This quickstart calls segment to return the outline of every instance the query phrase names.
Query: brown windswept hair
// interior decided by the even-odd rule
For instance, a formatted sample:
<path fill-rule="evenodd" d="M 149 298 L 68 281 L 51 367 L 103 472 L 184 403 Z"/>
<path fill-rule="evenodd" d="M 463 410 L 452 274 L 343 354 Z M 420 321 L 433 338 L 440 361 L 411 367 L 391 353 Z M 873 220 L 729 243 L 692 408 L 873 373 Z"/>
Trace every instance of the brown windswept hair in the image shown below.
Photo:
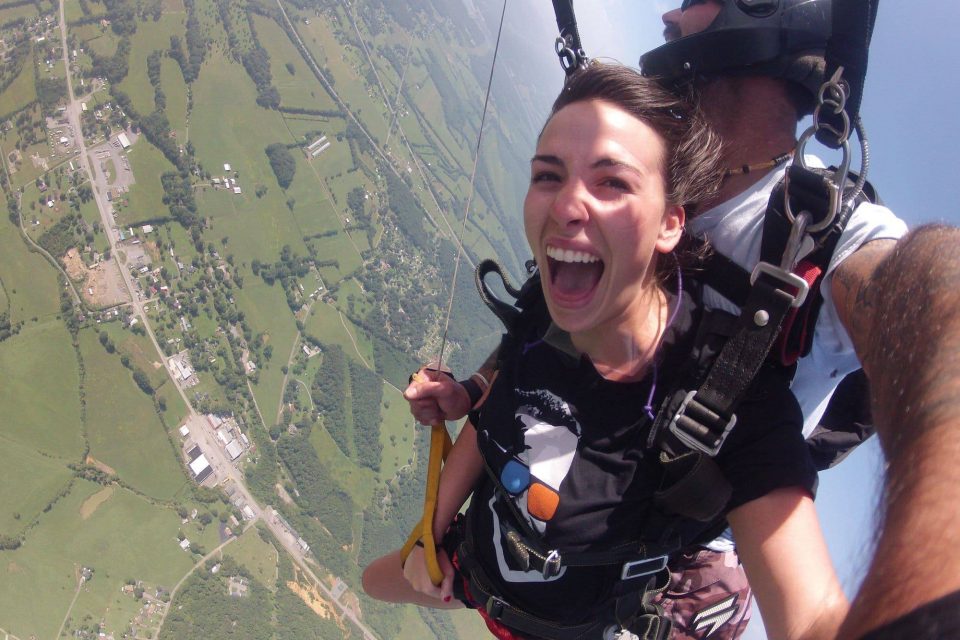
<path fill-rule="evenodd" d="M 720 138 L 709 126 L 689 95 L 678 95 L 663 87 L 657 82 L 622 64 L 593 61 L 588 66 L 571 76 L 553 104 L 547 123 L 560 109 L 573 103 L 589 100 L 601 100 L 617 106 L 651 127 L 664 140 L 665 154 L 663 166 L 667 198 L 670 203 L 684 206 L 688 220 L 696 215 L 699 205 L 715 194 L 719 188 L 723 175 L 720 165 Z"/>

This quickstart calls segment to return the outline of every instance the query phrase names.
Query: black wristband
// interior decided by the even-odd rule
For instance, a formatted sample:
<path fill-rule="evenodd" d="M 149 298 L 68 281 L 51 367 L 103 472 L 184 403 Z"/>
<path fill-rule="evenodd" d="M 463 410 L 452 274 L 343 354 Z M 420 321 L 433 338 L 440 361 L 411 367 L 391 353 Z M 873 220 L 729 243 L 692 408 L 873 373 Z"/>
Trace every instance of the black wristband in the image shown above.
<path fill-rule="evenodd" d="M 470 402 L 470 408 L 472 409 L 477 403 L 483 395 L 484 392 L 478 383 L 471 378 L 469 378 L 458 382 L 467 391 Z"/>

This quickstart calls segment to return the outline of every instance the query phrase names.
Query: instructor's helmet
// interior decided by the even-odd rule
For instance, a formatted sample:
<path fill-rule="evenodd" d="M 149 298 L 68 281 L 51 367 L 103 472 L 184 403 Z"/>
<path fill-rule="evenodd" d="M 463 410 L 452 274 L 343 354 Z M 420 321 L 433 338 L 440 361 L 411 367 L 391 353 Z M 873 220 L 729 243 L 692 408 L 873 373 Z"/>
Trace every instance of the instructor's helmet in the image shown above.
<path fill-rule="evenodd" d="M 723 6 L 714 21 L 704 30 L 669 42 L 644 54 L 640 61 L 642 74 L 677 81 L 689 80 L 696 76 L 735 75 L 759 75 L 783 78 L 801 85 L 815 97 L 824 79 L 826 43 L 831 34 L 831 0 L 722 0 Z M 682 9 L 687 7 L 701 0 L 683 0 Z"/>

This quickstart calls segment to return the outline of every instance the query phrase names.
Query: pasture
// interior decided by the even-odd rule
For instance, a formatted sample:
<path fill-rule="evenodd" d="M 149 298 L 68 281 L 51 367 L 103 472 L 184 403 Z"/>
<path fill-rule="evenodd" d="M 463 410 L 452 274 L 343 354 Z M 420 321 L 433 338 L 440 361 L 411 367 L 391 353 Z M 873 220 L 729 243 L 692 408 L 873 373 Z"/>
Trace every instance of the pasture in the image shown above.
<path fill-rule="evenodd" d="M 4 464 L 0 466 L 0 534 L 17 535 L 37 517 L 42 516 L 42 510 L 68 482 L 72 474 L 63 461 L 48 457 L 30 446 L 7 438 L 5 432 L 0 432 L 0 442 L 5 454 Z"/>
<path fill-rule="evenodd" d="M 140 113 L 145 115 L 154 111 L 154 91 L 146 72 L 146 59 L 155 50 L 167 51 L 170 47 L 170 35 L 178 35 L 182 40 L 185 30 L 185 14 L 167 14 L 161 16 L 159 21 L 139 21 L 137 30 L 131 38 L 131 48 L 129 60 L 130 71 L 118 87 L 129 96 L 135 109 Z"/>
<path fill-rule="evenodd" d="M 286 33 L 275 21 L 255 14 L 253 19 L 260 41 L 270 56 L 273 82 L 281 94 L 281 104 L 285 107 L 293 107 L 328 111 L 337 109 L 336 105 L 304 60 L 296 46 L 292 43 Z M 295 72 L 291 73 L 286 66 L 289 62 Z"/>
<path fill-rule="evenodd" d="M 0 9 L 0 24 L 5 24 L 22 18 L 29 22 L 38 16 L 37 5 L 33 4 L 28 4 L 17 6 Z"/>
<path fill-rule="evenodd" d="M 403 398 L 400 391 L 388 383 L 384 382 L 383 399 L 381 403 L 381 421 L 380 441 L 383 446 L 381 461 L 380 477 L 381 481 L 387 481 L 393 478 L 401 467 L 406 465 L 408 459 L 413 455 L 414 436 L 413 431 L 418 428 L 410 414 L 407 401 Z"/>
<path fill-rule="evenodd" d="M 38 525 L 30 531 L 27 544 L 16 550 L 4 552 L 4 564 L 0 571 L 0 617 L 7 631 L 23 638 L 34 637 L 54 638 L 78 584 L 78 572 L 83 566 L 95 569 L 93 577 L 85 586 L 70 615 L 75 621 L 89 615 L 96 620 L 103 616 L 128 577 L 171 588 L 193 563 L 189 555 L 179 549 L 176 536 L 180 520 L 172 509 L 153 505 L 127 490 L 118 489 L 84 519 L 81 514 L 82 504 L 104 487 L 78 479 L 70 493 L 58 501 L 48 513 L 43 514 Z"/>
<path fill-rule="evenodd" d="M 154 498 L 168 500 L 186 488 L 189 481 L 149 398 L 133 382 L 130 372 L 121 365 L 119 355 L 109 355 L 100 343 L 95 330 L 85 329 L 78 334 L 86 368 L 87 430 L 91 455 L 113 468 L 120 478 L 138 490 Z"/>
<path fill-rule="evenodd" d="M 373 349 L 372 344 L 362 329 L 356 326 L 345 316 L 341 316 L 335 306 L 324 302 L 318 302 L 313 305 L 309 318 L 305 322 L 305 331 L 325 343 L 339 345 L 348 356 L 362 363 L 364 359 L 369 364 L 373 364 Z"/>
<path fill-rule="evenodd" d="M 99 24 L 90 24 L 70 29 L 70 34 L 74 35 L 95 53 L 102 57 L 107 57 L 112 56 L 116 51 L 119 41 L 119 37 L 115 35 L 109 27 L 104 27 Z"/>
<path fill-rule="evenodd" d="M 287 306 L 283 288 L 278 284 L 270 286 L 251 276 L 242 290 L 235 290 L 235 298 L 239 309 L 244 312 L 245 316 L 255 333 L 263 331 L 267 334 L 267 343 L 273 347 L 273 357 L 271 363 L 262 363 L 259 373 L 259 382 L 252 387 L 268 427 L 275 418 L 277 407 L 281 400 L 283 372 L 280 367 L 287 362 L 296 334 L 296 327 L 294 319 Z"/>
<path fill-rule="evenodd" d="M 376 475 L 371 469 L 357 465 L 342 452 L 325 428 L 317 424 L 311 431 L 309 438 L 317 453 L 321 464 L 330 471 L 330 476 L 349 494 L 355 505 L 364 505 L 369 503 L 372 497 L 375 486 L 379 481 Z M 345 401 L 348 415 L 350 410 L 349 396 Z"/>
<path fill-rule="evenodd" d="M 0 115 L 11 114 L 22 109 L 28 104 L 37 99 L 33 70 L 30 56 L 27 56 L 16 79 L 0 94 Z M 21 8 L 35 11 L 35 6 L 27 5 Z"/>
<path fill-rule="evenodd" d="M 160 85 L 166 97 L 166 107 L 165 112 L 168 118 L 171 129 L 180 140 L 186 140 L 187 94 L 187 86 L 177 62 L 168 57 L 162 57 L 161 64 Z"/>
<path fill-rule="evenodd" d="M 277 574 L 277 565 L 279 558 L 277 549 L 271 544 L 263 541 L 259 535 L 257 527 L 250 527 L 239 538 L 223 549 L 224 554 L 232 557 L 238 564 L 247 568 L 255 579 L 272 590 L 275 589 Z"/>
<path fill-rule="evenodd" d="M 126 152 L 135 181 L 126 195 L 127 204 L 119 209 L 116 220 L 120 226 L 127 226 L 139 222 L 170 216 L 166 206 L 162 204 L 163 190 L 160 178 L 163 173 L 175 171 L 173 164 L 168 161 L 165 156 L 142 136 L 133 147 Z"/>
<path fill-rule="evenodd" d="M 58 274 L 46 259 L 39 254 L 29 250 L 18 230 L 6 216 L 0 219 L 0 255 L 4 256 L 0 263 L 0 276 L 8 299 L 12 322 L 26 321 L 31 319 L 48 320 L 59 313 L 59 293 Z"/>
<path fill-rule="evenodd" d="M 83 441 L 78 390 L 79 377 L 76 357 L 66 328 L 59 322 L 50 321 L 39 324 L 27 323 L 19 334 L 0 343 L 0 417 L 0 434 L 6 442 L 16 442 L 42 454 L 71 461 L 79 461 L 83 446 Z"/>

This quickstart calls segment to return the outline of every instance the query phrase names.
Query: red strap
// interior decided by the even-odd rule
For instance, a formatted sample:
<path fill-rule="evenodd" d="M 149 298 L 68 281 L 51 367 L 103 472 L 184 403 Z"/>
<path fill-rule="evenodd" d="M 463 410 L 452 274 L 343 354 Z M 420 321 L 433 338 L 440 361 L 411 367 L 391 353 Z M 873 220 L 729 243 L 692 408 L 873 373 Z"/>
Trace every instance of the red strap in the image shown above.
<path fill-rule="evenodd" d="M 809 326 L 810 317 L 813 307 L 813 297 L 818 291 L 818 282 L 822 273 L 822 269 L 811 262 L 804 260 L 797 265 L 793 273 L 806 281 L 810 288 L 806 302 L 801 307 L 792 309 L 785 319 L 775 345 L 781 363 L 786 366 L 791 366 L 796 363 L 803 353 L 805 349 L 808 334 L 813 328 Z M 798 329 L 794 330 L 794 326 L 799 319 L 800 323 Z"/>

